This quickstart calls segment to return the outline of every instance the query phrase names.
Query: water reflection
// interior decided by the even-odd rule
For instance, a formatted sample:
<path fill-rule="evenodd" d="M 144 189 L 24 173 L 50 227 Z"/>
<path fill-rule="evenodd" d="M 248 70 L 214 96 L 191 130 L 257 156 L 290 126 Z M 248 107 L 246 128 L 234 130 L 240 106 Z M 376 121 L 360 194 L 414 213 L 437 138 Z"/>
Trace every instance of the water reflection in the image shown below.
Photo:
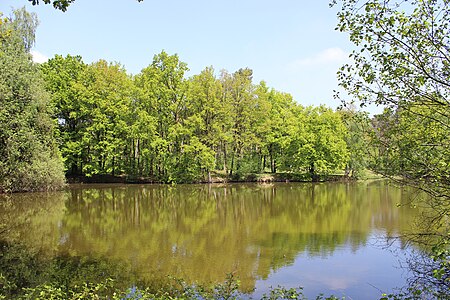
<path fill-rule="evenodd" d="M 138 185 L 73 186 L 66 193 L 13 195 L 13 201 L 1 201 L 0 216 L 9 227 L 8 240 L 25 240 L 28 245 L 47 249 L 47 253 L 62 253 L 72 256 L 99 256 L 127 262 L 143 281 L 152 281 L 168 274 L 181 277 L 190 282 L 214 282 L 223 281 L 225 273 L 236 272 L 240 279 L 244 290 L 251 291 L 256 283 L 292 268 L 303 269 L 301 280 L 307 280 L 307 276 L 317 276 L 317 266 L 309 270 L 306 265 L 298 267 L 300 256 L 302 261 L 314 259 L 332 262 L 337 252 L 351 254 L 366 248 L 374 232 L 392 235 L 409 228 L 414 211 L 407 206 L 398 209 L 396 204 L 408 200 L 408 191 L 388 186 L 383 182 L 358 184 L 280 184 L 182 185 L 176 186 Z M 343 289 L 354 283 L 361 275 L 327 279 L 325 270 L 322 277 L 332 288 Z M 371 272 L 363 264 L 354 269 L 362 268 L 364 274 Z M 367 253 L 367 260 L 377 259 L 371 256 Z M 340 263 L 345 265 L 350 262 L 342 259 Z M 324 263 L 323 268 L 333 267 Z"/>

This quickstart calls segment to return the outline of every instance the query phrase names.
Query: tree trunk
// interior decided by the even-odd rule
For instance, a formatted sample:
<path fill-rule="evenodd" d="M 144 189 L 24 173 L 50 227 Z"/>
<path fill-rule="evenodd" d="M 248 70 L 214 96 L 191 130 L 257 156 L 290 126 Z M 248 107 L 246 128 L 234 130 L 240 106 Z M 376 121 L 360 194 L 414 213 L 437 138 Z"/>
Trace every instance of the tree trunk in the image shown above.
<path fill-rule="evenodd" d="M 227 174 L 227 156 L 226 145 L 227 144 L 223 143 L 223 148 L 224 162 L 223 166 L 225 174 Z"/>
<path fill-rule="evenodd" d="M 315 171 L 315 167 L 314 162 L 311 162 L 309 169 L 310 177 L 311 175 L 312 182 L 317 182 L 319 178 L 318 177 Z"/>

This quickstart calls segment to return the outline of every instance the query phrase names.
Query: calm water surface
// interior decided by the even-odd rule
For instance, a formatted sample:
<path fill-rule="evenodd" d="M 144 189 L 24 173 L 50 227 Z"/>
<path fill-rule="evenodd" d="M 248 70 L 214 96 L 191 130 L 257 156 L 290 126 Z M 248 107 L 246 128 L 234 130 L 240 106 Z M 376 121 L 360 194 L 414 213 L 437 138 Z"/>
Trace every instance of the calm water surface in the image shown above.
<path fill-rule="evenodd" d="M 6 239 L 23 241 L 27 246 L 46 250 L 48 256 L 64 255 L 82 257 L 100 257 L 122 262 L 138 281 L 153 282 L 168 275 L 181 277 L 190 282 L 223 282 L 226 273 L 233 272 L 240 278 L 243 291 L 255 290 L 254 296 L 259 297 L 272 286 L 303 287 L 306 295 L 313 297 L 322 292 L 357 299 L 378 298 L 380 293 L 405 284 L 405 271 L 398 267 L 399 239 L 389 250 L 383 247 L 386 238 L 410 229 L 416 211 L 407 205 L 396 207 L 410 200 L 409 192 L 381 181 L 369 183 L 331 183 L 315 184 L 293 183 L 271 184 L 185 185 L 84 185 L 72 186 L 65 192 L 46 194 L 17 194 L 1 199 L 0 216 L 11 230 Z"/>

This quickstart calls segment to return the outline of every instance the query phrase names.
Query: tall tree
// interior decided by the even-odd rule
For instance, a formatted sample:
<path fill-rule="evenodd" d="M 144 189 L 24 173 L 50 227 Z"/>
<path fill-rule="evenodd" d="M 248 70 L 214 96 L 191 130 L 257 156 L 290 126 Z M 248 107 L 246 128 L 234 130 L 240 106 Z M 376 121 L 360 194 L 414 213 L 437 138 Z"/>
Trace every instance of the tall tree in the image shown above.
<path fill-rule="evenodd" d="M 350 107 L 339 110 L 347 130 L 347 134 L 345 139 L 349 153 L 349 158 L 345 170 L 345 175 L 352 178 L 358 179 L 362 177 L 365 171 L 369 166 L 373 152 L 373 148 L 370 144 L 371 138 L 373 135 L 373 129 L 367 112 L 356 111 L 353 105 Z"/>
<path fill-rule="evenodd" d="M 188 69 L 187 64 L 181 61 L 177 55 L 168 55 L 164 50 L 161 53 L 155 56 L 151 65 L 143 69 L 141 73 L 137 75 L 136 83 L 140 91 L 140 97 L 139 102 L 146 107 L 147 111 L 150 115 L 155 116 L 156 124 L 156 136 L 153 142 L 151 152 L 155 154 L 151 159 L 155 168 L 154 173 L 161 179 L 165 181 L 171 181 L 175 180 L 176 174 L 180 168 L 180 157 L 179 155 L 188 135 L 185 129 L 184 123 L 187 115 L 187 94 L 188 88 L 187 81 L 184 76 Z"/>
<path fill-rule="evenodd" d="M 275 173 L 279 170 L 290 171 L 292 164 L 292 157 L 289 156 L 287 150 L 293 139 L 296 138 L 297 114 L 301 111 L 302 107 L 296 104 L 290 94 L 279 92 L 271 89 L 268 96 L 268 101 L 270 105 L 270 110 L 267 115 L 268 119 L 266 123 L 268 130 L 265 136 L 266 151 L 271 172 Z"/>
<path fill-rule="evenodd" d="M 201 143 L 209 149 L 209 154 L 215 156 L 211 159 L 213 163 L 208 171 L 215 168 L 221 168 L 223 165 L 223 158 L 222 145 L 227 139 L 227 135 L 226 128 L 228 128 L 227 123 L 229 124 L 229 115 L 226 110 L 226 104 L 222 102 L 222 87 L 221 82 L 216 78 L 213 67 L 207 67 L 198 75 L 192 76 L 189 81 L 189 85 L 188 106 L 191 112 L 186 122 L 186 126 L 188 126 L 191 134 L 197 137 Z M 222 163 L 219 167 L 219 161 Z"/>
<path fill-rule="evenodd" d="M 224 86 L 224 100 L 231 104 L 231 112 L 232 126 L 231 130 L 232 136 L 231 148 L 230 175 L 233 175 L 233 172 L 239 170 L 241 166 L 241 162 L 244 156 L 244 150 L 250 147 L 255 141 L 255 137 L 252 125 L 257 107 L 254 95 L 254 86 L 252 83 L 252 79 L 253 71 L 247 68 L 243 69 L 240 69 L 231 75 L 221 78 Z"/>
<path fill-rule="evenodd" d="M 21 9 L 14 12 L 14 17 L 7 20 L 3 20 L 0 29 L 0 180 L 0 192 L 11 191 L 21 191 L 46 190 L 61 187 L 64 183 L 63 164 L 54 137 L 54 123 L 51 118 L 52 110 L 48 95 L 43 88 L 43 81 L 38 68 L 32 61 L 29 51 L 34 42 L 34 35 L 37 24 L 36 16 Z"/>
<path fill-rule="evenodd" d="M 60 149 L 62 153 L 68 175 L 82 175 L 83 164 L 87 159 L 87 153 L 82 145 L 82 138 L 89 120 L 90 111 L 86 106 L 86 100 L 83 94 L 84 87 L 87 83 L 84 78 L 87 67 L 83 62 L 80 56 L 69 56 L 63 57 L 57 54 L 54 58 L 50 59 L 45 63 L 41 65 L 41 69 L 44 76 L 46 89 L 51 93 L 51 99 L 55 109 L 54 117 L 58 120 L 58 137 L 60 145 Z"/>
<path fill-rule="evenodd" d="M 343 168 L 348 160 L 349 154 L 345 140 L 347 132 L 340 114 L 322 106 L 320 107 L 308 107 L 298 114 L 298 122 L 295 136 L 290 146 L 290 152 L 293 158 L 292 163 L 297 170 L 308 170 L 313 181 L 318 181 L 318 174 L 326 174 Z"/>
<path fill-rule="evenodd" d="M 131 77 L 127 75 L 123 67 L 117 64 L 110 64 L 102 60 L 90 65 L 84 64 L 79 56 L 68 56 L 64 58 L 58 55 L 41 66 L 42 71 L 45 77 L 47 90 L 52 93 L 52 100 L 56 108 L 56 117 L 59 124 L 59 131 L 60 147 L 65 159 L 67 174 L 71 176 L 101 174 L 109 174 L 116 175 L 126 172 L 133 173 L 131 165 L 133 146 L 131 127 L 136 121 L 132 116 L 132 98 L 134 91 L 133 83 Z"/>
<path fill-rule="evenodd" d="M 446 0 L 417 0 L 413 1 L 377 0 L 367 1 L 361 7 L 356 0 L 343 0 L 341 10 L 338 14 L 340 20 L 338 30 L 349 33 L 350 39 L 358 48 L 352 53 L 353 63 L 343 66 L 339 73 L 340 84 L 363 105 L 374 103 L 388 106 L 397 114 L 405 115 L 405 111 L 410 111 L 409 115 L 415 115 L 430 123 L 438 122 L 441 127 L 448 129 L 448 121 L 450 117 L 450 86 L 449 82 L 450 66 L 450 2 Z M 404 183 L 413 185 L 448 200 L 450 193 L 450 180 L 447 171 L 450 167 L 444 159 L 431 165 L 419 154 L 401 158 L 410 160 L 409 165 L 416 165 L 417 176 L 404 177 Z M 432 143 L 413 144 L 417 153 L 433 152 L 436 148 L 444 150 L 448 148 L 448 140 L 444 137 Z M 397 133 L 403 136 L 404 140 L 417 138 L 411 128 Z M 389 125 L 396 126 L 397 118 L 391 118 Z M 436 170 L 430 174 L 424 167 Z M 439 183 L 428 185 L 429 181 Z M 423 180 L 417 180 L 421 175 Z"/>
<path fill-rule="evenodd" d="M 450 0 L 415 0 L 411 1 L 389 0 L 373 0 L 362 2 L 354 0 L 332 1 L 341 4 L 341 9 L 338 15 L 339 19 L 338 30 L 349 33 L 350 40 L 355 44 L 356 49 L 352 54 L 353 62 L 343 66 L 339 73 L 340 84 L 363 105 L 372 103 L 385 105 L 389 108 L 383 116 L 377 118 L 377 133 L 382 163 L 376 170 L 387 176 L 397 175 L 394 179 L 400 179 L 401 183 L 415 186 L 432 196 L 427 198 L 426 205 L 433 207 L 434 217 L 427 219 L 436 230 L 441 240 L 435 259 L 441 263 L 441 269 L 429 273 L 430 278 L 439 279 L 434 287 L 448 295 L 448 277 L 441 274 L 449 274 L 448 263 L 449 254 L 448 243 L 450 228 L 448 217 L 450 206 L 450 165 L 448 160 L 450 145 L 448 136 L 450 113 Z M 431 235 L 429 226 L 421 236 Z M 437 281 L 429 279 L 429 283 Z"/>
<path fill-rule="evenodd" d="M 127 150 L 131 142 L 129 138 L 130 128 L 133 121 L 130 109 L 132 106 L 133 87 L 131 78 L 127 75 L 125 69 L 117 63 L 108 63 L 103 60 L 101 60 L 88 66 L 85 76 L 88 83 L 83 92 L 83 96 L 86 100 L 85 107 L 88 111 L 88 122 L 81 138 L 82 148 L 86 149 L 88 158 L 86 162 L 83 166 L 83 171 L 86 175 L 97 174 L 106 174 L 117 175 L 125 173 L 127 167 L 126 163 L 130 152 Z"/>

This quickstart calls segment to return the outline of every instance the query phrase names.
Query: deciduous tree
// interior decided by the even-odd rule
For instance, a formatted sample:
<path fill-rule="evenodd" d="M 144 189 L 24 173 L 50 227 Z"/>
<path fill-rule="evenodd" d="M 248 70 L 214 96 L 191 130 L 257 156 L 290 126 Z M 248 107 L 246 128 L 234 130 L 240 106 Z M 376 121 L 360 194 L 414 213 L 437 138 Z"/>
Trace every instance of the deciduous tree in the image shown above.
<path fill-rule="evenodd" d="M 0 192 L 13 191 L 47 190 L 61 187 L 64 183 L 63 164 L 54 137 L 54 123 L 51 118 L 52 110 L 49 100 L 49 96 L 43 88 L 43 81 L 38 68 L 32 61 L 29 51 L 34 42 L 34 35 L 37 23 L 36 16 L 21 9 L 14 12 L 14 17 L 3 21 L 0 30 L 0 164 Z"/>
<path fill-rule="evenodd" d="M 421 223 L 429 224 L 422 236 L 432 236 L 430 226 L 442 241 L 438 245 L 448 245 L 450 226 L 448 219 L 448 213 L 450 208 L 449 139 L 448 135 L 450 118 L 450 0 L 414 0 L 410 1 L 390 0 L 372 0 L 363 2 L 355 0 L 331 1 L 340 5 L 338 30 L 349 33 L 350 40 L 356 47 L 351 56 L 354 62 L 344 65 L 338 74 L 341 86 L 363 106 L 371 103 L 384 105 L 388 108 L 382 116 L 375 118 L 380 158 L 375 168 L 378 172 L 427 192 L 431 197 L 426 198 L 426 205 L 433 207 L 434 215 Z M 448 248 L 437 247 L 439 254 L 434 256 L 444 264 L 448 275 Z M 448 297 L 448 282 L 431 288 L 442 292 Z"/>
<path fill-rule="evenodd" d="M 58 122 L 58 137 L 60 149 L 63 156 L 68 175 L 82 175 L 83 164 L 87 159 L 87 153 L 82 145 L 82 137 L 88 123 L 90 110 L 86 106 L 86 100 L 83 94 L 84 86 L 87 84 L 83 78 L 87 66 L 82 60 L 80 56 L 69 56 L 63 57 L 57 54 L 54 58 L 50 59 L 40 67 L 44 76 L 46 89 L 51 95 L 51 99 L 52 103 L 55 108 L 54 117 Z"/>

